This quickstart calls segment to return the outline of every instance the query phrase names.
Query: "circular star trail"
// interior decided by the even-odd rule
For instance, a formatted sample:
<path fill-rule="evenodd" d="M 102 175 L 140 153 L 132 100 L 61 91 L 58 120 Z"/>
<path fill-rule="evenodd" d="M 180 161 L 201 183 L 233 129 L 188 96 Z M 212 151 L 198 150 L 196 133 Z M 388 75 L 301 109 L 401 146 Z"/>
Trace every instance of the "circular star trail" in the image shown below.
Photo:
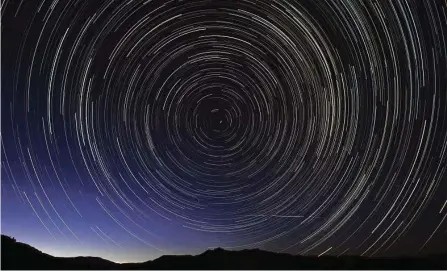
<path fill-rule="evenodd" d="M 57 241 L 60 236 L 82 242 L 87 234 L 110 245 L 121 245 L 111 236 L 130 238 L 150 250 L 169 251 L 180 242 L 159 228 L 165 226 L 183 232 L 186 245 L 192 238 L 204 238 L 203 247 L 220 246 L 231 249 L 255 247 L 299 254 L 355 254 L 364 256 L 446 252 L 447 181 L 446 168 L 447 128 L 446 3 L 441 1 L 150 1 L 4 1 L 2 13 L 2 90 L 2 189 L 26 205 L 35 222 Z M 105 233 L 98 224 L 86 218 L 86 214 L 107 216 L 101 223 L 115 226 L 116 232 Z M 67 215 L 83 223 L 75 227 L 65 220 Z M 88 196 L 94 199 L 87 207 L 78 203 Z M 53 205 L 51 191 L 56 191 L 58 200 Z M 62 205 L 73 212 L 61 213 Z"/>

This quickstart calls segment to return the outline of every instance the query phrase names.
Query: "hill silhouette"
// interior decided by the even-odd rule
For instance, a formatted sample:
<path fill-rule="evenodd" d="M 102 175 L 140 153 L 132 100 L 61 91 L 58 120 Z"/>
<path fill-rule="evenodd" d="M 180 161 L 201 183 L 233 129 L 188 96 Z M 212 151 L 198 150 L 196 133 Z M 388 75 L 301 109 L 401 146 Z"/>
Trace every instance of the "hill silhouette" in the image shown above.
<path fill-rule="evenodd" d="M 368 258 L 356 256 L 343 256 L 339 257 L 327 256 L 318 257 L 308 256 L 294 256 L 289 254 L 269 252 L 256 249 L 237 251 L 230 251 L 219 248 L 194 256 L 189 255 L 177 256 L 163 256 L 154 260 L 140 263 L 131 263 L 119 264 L 96 257 L 74 257 L 68 258 L 52 256 L 42 252 L 31 246 L 17 241 L 13 238 L 2 235 L 1 240 L 1 269 L 27 269 L 31 270 L 42 269 L 52 270 L 57 269 L 129 269 L 140 270 L 163 269 L 286 269 L 414 269 L 447 269 L 447 255 L 438 255 L 415 258 L 408 257 L 396 258 Z"/>

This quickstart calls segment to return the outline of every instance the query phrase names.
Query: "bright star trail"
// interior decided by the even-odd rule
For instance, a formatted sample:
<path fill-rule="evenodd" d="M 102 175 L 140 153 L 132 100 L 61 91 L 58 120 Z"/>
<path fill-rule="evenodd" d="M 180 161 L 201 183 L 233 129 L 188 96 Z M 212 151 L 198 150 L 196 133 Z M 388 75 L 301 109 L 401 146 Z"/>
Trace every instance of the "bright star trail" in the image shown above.
<path fill-rule="evenodd" d="M 146 261 L 164 254 L 196 254 L 213 247 L 232 249 L 255 248 L 305 255 L 342 255 L 387 256 L 447 253 L 447 2 L 432 0 L 219 1 L 101 1 L 12 1 L 2 2 L 2 169 L 1 174 L 2 232 L 53 255 L 64 256 L 84 255 L 97 256 L 116 261 Z"/>

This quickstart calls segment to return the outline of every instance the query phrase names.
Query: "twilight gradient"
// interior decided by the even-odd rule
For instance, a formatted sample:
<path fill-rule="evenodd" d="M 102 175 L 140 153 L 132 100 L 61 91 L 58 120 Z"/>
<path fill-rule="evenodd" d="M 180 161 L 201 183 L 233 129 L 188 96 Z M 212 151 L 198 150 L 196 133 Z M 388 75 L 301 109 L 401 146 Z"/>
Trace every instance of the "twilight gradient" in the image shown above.
<path fill-rule="evenodd" d="M 445 1 L 426 0 L 332 0 L 156 1 L 75 1 L 6 1 L 2 3 L 2 119 L 1 232 L 53 255 L 64 256 L 89 255 L 121 262 L 150 260 L 164 254 L 195 254 L 216 246 L 232 249 L 256 247 L 268 250 L 304 254 L 384 256 L 447 253 L 447 90 L 447 6 Z"/>

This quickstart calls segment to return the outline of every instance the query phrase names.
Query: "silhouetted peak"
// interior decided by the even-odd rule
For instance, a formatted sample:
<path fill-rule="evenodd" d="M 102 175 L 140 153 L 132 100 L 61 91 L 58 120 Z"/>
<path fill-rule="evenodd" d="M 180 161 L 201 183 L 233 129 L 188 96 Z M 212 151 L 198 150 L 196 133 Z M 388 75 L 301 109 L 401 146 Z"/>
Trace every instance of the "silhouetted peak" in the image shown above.
<path fill-rule="evenodd" d="M 16 239 L 13 237 L 12 237 L 5 235 L 2 234 L 1 237 L 1 242 L 16 242 Z"/>
<path fill-rule="evenodd" d="M 226 250 L 220 247 L 216 247 L 218 248 L 209 249 L 202 254 L 203 256 L 203 254 L 207 255 L 212 254 L 221 254 L 228 251 L 226 251 Z"/>

